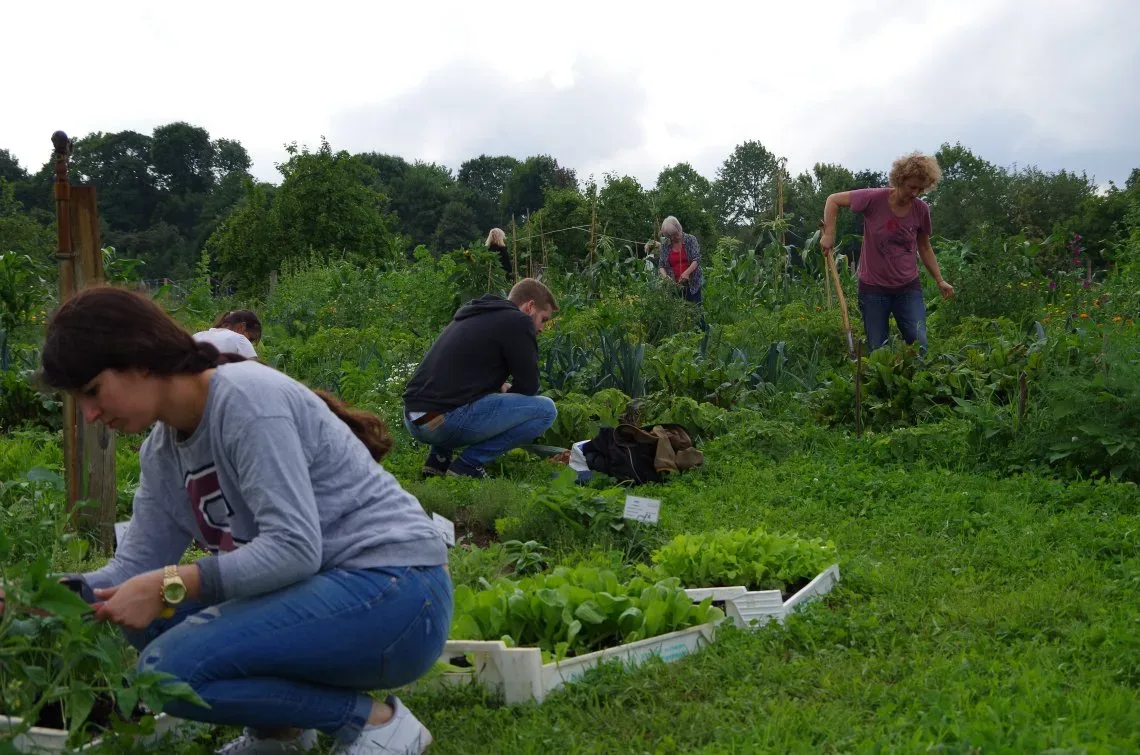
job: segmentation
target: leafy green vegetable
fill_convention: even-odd
[[[642,567],[643,576],[660,578],[676,578],[689,588],[744,585],[752,589],[784,589],[790,584],[813,577],[833,562],[836,557],[834,545],[817,538],[809,540],[794,536],[768,533],[761,529],[748,530],[720,530],[695,534],[681,534],[652,554],[653,568]]]
[[[559,567],[552,572],[516,581],[502,578],[479,592],[462,585],[455,588],[455,614],[451,634],[452,639],[481,640],[508,640],[513,646],[536,647],[558,658],[578,655],[683,629],[723,618],[723,612],[711,606],[711,599],[695,605],[685,594],[677,578],[651,581],[639,577],[622,583],[614,572],[589,566]]]

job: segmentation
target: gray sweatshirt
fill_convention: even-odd
[[[433,566],[447,563],[446,544],[416,499],[371,457],[366,447],[315,393],[279,371],[253,361],[219,366],[211,380],[204,414],[194,434],[180,441],[177,430],[158,422],[140,449],[141,478],[134,498],[132,520],[112,560],[99,570],[83,575],[92,588],[113,586],[143,572],[178,563],[193,539],[212,554],[197,561],[201,571],[201,602],[208,604],[270,592],[329,569],[363,569],[386,566]]]

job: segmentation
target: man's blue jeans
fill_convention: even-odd
[[[357,739],[371,711],[372,699],[363,692],[399,687],[424,675],[439,657],[449,634],[452,615],[452,584],[444,567],[391,567],[362,570],[329,570],[272,593],[206,607],[182,604],[171,619],[158,619],[143,631],[125,631],[128,640],[140,650],[139,671],[156,670],[171,673],[191,686],[211,708],[177,700],[165,705],[164,712],[191,720],[264,729],[282,727],[322,730],[347,743]]]
[[[887,344],[889,336],[889,318],[893,314],[897,328],[908,345],[918,341],[920,353],[925,354],[927,348],[926,315],[924,302],[921,291],[909,291],[901,294],[881,294],[861,292],[858,295],[859,308],[863,318],[868,347],[872,351]]]
[[[450,459],[454,449],[466,447],[460,456],[465,462],[481,466],[503,455],[512,448],[531,442],[552,426],[557,416],[556,406],[550,398],[509,393],[493,393],[446,413],[444,422],[433,430],[424,425],[415,425],[404,412],[405,426],[414,438],[431,446],[431,453]]]

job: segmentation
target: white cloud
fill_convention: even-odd
[[[4,13],[8,61],[25,61],[25,71],[9,63],[0,143],[34,171],[50,156],[50,133],[60,127],[75,135],[128,128],[144,131],[180,119],[203,126],[214,136],[239,139],[251,153],[258,177],[275,181],[285,142],[315,143],[326,134],[335,148],[398,152],[408,157],[457,163],[482,151],[551,154],[583,175],[618,169],[650,185],[663,166],[685,160],[710,176],[736,143],[755,138],[788,160],[793,173],[823,161],[883,170],[899,152],[960,140],[991,161],[1090,171],[1100,179],[1123,179],[1140,161],[1137,141],[1140,5],[1130,0],[960,0],[765,2],[644,3],[585,0],[566,6],[517,2],[232,2],[161,3],[114,0],[103,3],[12,4]],[[67,19],[62,32],[52,32],[58,18]]]

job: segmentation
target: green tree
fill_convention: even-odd
[[[929,195],[935,234],[953,239],[964,239],[992,227],[1002,233],[1012,232],[1006,200],[1008,177],[1004,170],[975,155],[971,150],[958,143],[953,146],[944,143],[935,156],[943,172],[942,180]]]
[[[205,193],[213,186],[216,146],[205,129],[183,122],[175,122],[155,129],[151,138],[151,162],[158,179],[159,186],[173,194],[180,195]]]
[[[152,139],[148,136],[130,130],[112,133],[96,132],[75,140],[71,164],[72,182],[95,184],[99,215],[109,229],[127,232],[136,232],[150,226],[155,219],[156,209],[161,195],[150,162]]]
[[[503,191],[501,199],[504,211],[508,216],[518,218],[534,212],[543,207],[547,190],[554,189],[572,188],[578,186],[574,170],[561,167],[555,159],[548,155],[532,156],[515,167]]]
[[[433,237],[433,247],[441,252],[445,252],[466,246],[479,238],[482,230],[477,222],[474,210],[467,204],[461,201],[451,201],[444,206],[436,229]]]
[[[748,229],[774,216],[776,205],[776,177],[780,167],[778,159],[758,141],[746,141],[736,147],[718,170],[713,192],[720,214],[721,224],[727,229]]]
[[[401,178],[393,181],[390,185],[391,205],[397,216],[397,226],[400,232],[409,237],[414,245],[431,245],[445,207],[452,200],[455,183],[448,168],[432,163],[416,162],[408,167]],[[445,251],[436,247],[437,252]]]
[[[15,199],[15,184],[0,177],[0,253],[10,252],[27,256],[41,263],[48,261],[56,246],[54,233],[51,228],[38,221],[30,214],[24,211],[23,205]]]
[[[598,194],[597,213],[598,232],[616,238],[619,246],[632,241],[635,247],[651,237],[654,232],[653,214],[651,201],[637,181],[631,177],[610,173],[605,175],[604,183]]]
[[[388,211],[388,197],[375,189],[375,172],[366,162],[344,151],[334,153],[324,139],[316,153],[293,145],[288,146],[289,159],[279,167],[284,179],[271,200],[265,188],[249,180],[245,197],[210,237],[207,248],[218,262],[219,270],[232,277],[247,291],[261,291],[267,283],[269,273],[289,258],[346,258],[359,264],[392,258],[399,250],[399,239],[391,232],[396,220]]]
[[[466,200],[474,212],[477,224],[483,232],[504,222],[501,200],[505,188],[515,169],[519,164],[519,160],[509,156],[491,156],[483,154],[461,164],[457,178],[458,184],[468,192]]]

